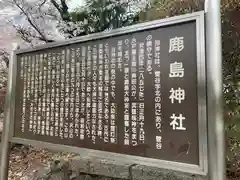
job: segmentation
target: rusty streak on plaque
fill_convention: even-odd
[[[197,56],[196,21],[188,22],[117,36],[63,46],[20,54],[17,55],[16,109],[14,125],[14,137],[52,143],[112,152],[197,165],[199,164],[198,110],[197,73]]]

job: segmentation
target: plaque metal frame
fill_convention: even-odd
[[[149,22],[139,24],[110,31],[111,32],[103,32],[89,35],[82,37],[75,38],[60,42],[52,43],[35,47],[31,49],[21,49],[13,51],[12,63],[10,63],[12,70],[9,76],[13,80],[9,87],[8,86],[7,96],[12,97],[8,102],[12,105],[7,106],[5,110],[7,114],[11,114],[11,116],[7,116],[5,120],[7,126],[4,127],[4,135],[5,141],[30,145],[41,148],[45,148],[53,150],[71,152],[84,155],[124,162],[128,163],[161,168],[172,170],[180,171],[193,174],[204,175],[208,175],[208,155],[207,122],[207,97],[206,84],[207,80],[205,63],[205,15],[204,11],[200,11],[192,13]],[[14,128],[15,94],[15,89],[16,83],[15,81],[17,72],[17,64],[16,57],[21,54],[41,50],[77,43],[100,39],[130,33],[146,30],[149,30],[153,28],[159,28],[170,25],[176,25],[180,23],[190,22],[195,20],[196,24],[196,36],[197,70],[198,111],[198,119],[199,153],[199,165],[196,165],[156,159],[135,156],[102,151],[89,149],[70,146],[50,143],[26,139],[15,137],[13,132]]]

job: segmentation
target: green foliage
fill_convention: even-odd
[[[129,11],[129,7],[128,3],[126,3],[116,0],[87,0],[85,6],[77,8],[72,12],[69,13],[71,22],[68,22],[60,27],[61,31],[68,35],[68,37],[81,36],[89,34],[122,27],[134,24],[134,23],[138,22],[138,14],[133,12]]]
[[[152,0],[150,8],[145,11],[147,12],[142,12],[140,15],[140,21],[148,21],[165,18],[165,17],[169,17],[179,15],[193,12],[203,10],[204,6],[204,0],[160,0]],[[147,13],[148,15],[145,14]]]
[[[229,172],[235,172],[239,167],[240,158],[240,115],[240,78],[240,38],[239,34],[240,28],[240,0],[223,0],[221,9],[222,13],[222,30],[223,52],[223,76],[224,84],[225,116],[226,129],[227,143],[227,157],[228,163],[227,167]]]

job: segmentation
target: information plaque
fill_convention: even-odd
[[[55,43],[42,46],[29,50],[16,50],[16,62],[15,109],[13,123],[13,141],[32,144],[32,142],[45,143],[57,147],[69,147],[68,151],[78,148],[80,154],[82,149],[89,150],[94,150],[98,153],[107,154],[112,153],[120,157],[129,157],[129,161],[136,162],[142,164],[149,162],[156,166],[170,164],[173,168],[178,167],[184,171],[191,171],[199,173],[204,173],[207,167],[206,152],[207,148],[206,131],[206,103],[204,29],[204,12],[196,13],[155,21],[102,33],[95,34],[59,43]]]

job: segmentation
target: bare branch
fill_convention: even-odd
[[[59,5],[55,0],[51,0],[51,2],[61,15],[62,11]]]
[[[58,11],[63,21],[68,21],[66,22],[70,21],[70,16],[68,11],[68,7],[66,3],[66,0],[61,0],[61,6],[55,1],[57,0],[51,0],[51,2],[53,5]]]
[[[14,26],[18,33],[21,37],[21,38],[32,46],[33,46],[33,42],[32,44],[33,39],[30,38],[32,38],[42,41],[46,43],[55,42],[55,40],[51,39],[44,39],[40,36],[35,35],[30,32],[27,30],[21,27]]]
[[[24,9],[24,8],[20,6],[22,5],[20,5],[15,1],[17,0],[13,0],[16,2],[15,4],[22,12],[26,17],[31,26],[43,37],[44,37],[44,36],[40,30],[38,28],[33,22],[30,18],[28,14]]]
[[[66,3],[66,0],[61,0],[61,3],[63,12],[68,12],[68,7]]]
[[[49,40],[40,29],[35,23],[32,16],[31,17],[31,13],[27,13],[27,11],[16,1],[18,0],[13,0],[14,4],[20,9],[22,13],[26,16],[27,20],[32,27],[40,36],[38,37],[37,38],[38,39],[45,42],[53,42],[53,40]],[[29,43],[31,44],[29,38],[26,37],[26,35],[29,35],[35,38],[33,35],[27,34],[25,34],[27,33],[20,30],[18,30],[18,31],[23,39],[24,40]],[[46,0],[44,0],[44,2],[42,4],[46,2]]]
[[[43,0],[43,1],[39,6],[40,9],[47,1],[48,0]]]

